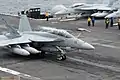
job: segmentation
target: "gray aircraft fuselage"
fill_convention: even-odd
[[[46,32],[25,32],[24,34],[30,35],[34,35],[39,37],[39,36],[51,38],[56,38],[57,40],[57,38],[61,40],[59,41],[54,41],[46,44],[45,42],[45,44],[48,45],[57,46],[66,47],[70,47],[79,49],[92,50],[94,49],[94,47],[88,43],[80,39],[76,38],[75,37],[71,35],[70,36],[58,35],[60,34],[57,35]],[[42,43],[40,44],[44,44],[44,43]]]
[[[70,36],[58,35],[60,34],[57,35],[46,32],[40,32],[42,31],[36,32],[38,31],[33,31],[31,32],[26,32],[20,33],[21,35],[21,37],[25,38],[32,41],[33,38],[36,37],[39,39],[39,37],[42,37],[40,36],[45,37],[52,38],[61,39],[59,41],[55,41],[46,43],[40,43],[41,45],[44,44],[45,46],[49,46],[47,45],[52,46],[57,46],[66,47],[70,47],[79,49],[92,50],[94,49],[94,47],[88,43],[80,39],[76,38],[75,37],[71,35]],[[0,35],[0,39],[5,40],[9,40],[9,38],[8,38],[4,35]],[[39,42],[40,41],[36,42],[39,43]]]

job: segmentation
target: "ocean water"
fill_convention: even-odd
[[[0,13],[9,14],[17,14],[19,10],[20,11],[24,10],[34,7],[40,7],[41,9],[41,11],[50,11],[51,10],[53,6],[61,4],[65,5],[66,7],[72,5],[74,3],[82,2],[83,3],[95,3],[99,2],[99,3],[104,0],[96,0],[98,1],[94,0],[0,0]],[[115,1],[117,0],[113,0]]]

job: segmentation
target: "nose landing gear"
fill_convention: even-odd
[[[63,55],[59,55],[57,56],[57,60],[61,61],[66,60],[66,55],[65,54]]]
[[[57,60],[61,61],[66,60],[66,56],[65,53],[60,47],[56,46],[56,47],[60,52],[61,53],[57,54]]]

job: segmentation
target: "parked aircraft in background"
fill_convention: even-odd
[[[103,18],[107,15],[114,12],[115,11],[117,11],[117,9],[112,6],[114,2],[118,1],[116,0],[117,1],[111,0],[104,0],[103,3],[98,5],[97,8],[97,12],[90,15],[92,16],[100,18]]]
[[[117,10],[109,10],[107,11],[99,11],[90,15],[93,17],[100,18],[103,18],[108,15],[114,12],[115,11]]]
[[[109,18],[114,17],[115,18],[120,17],[120,9],[118,9],[118,11],[112,13],[106,16],[105,17],[105,18]]]
[[[94,50],[95,48],[90,44],[82,40],[75,37],[66,31],[64,30],[59,30],[50,28],[46,28],[42,29],[46,31],[32,31],[31,27],[27,18],[26,15],[21,15],[19,26],[19,29],[17,30],[10,26],[6,23],[7,28],[8,26],[9,31],[10,32],[3,35],[0,35],[1,42],[0,43],[0,47],[6,47],[12,52],[16,54],[23,55],[23,56],[27,56],[31,54],[41,54],[39,55],[44,56],[45,54],[45,52],[51,52],[57,55],[57,59],[60,60],[65,60],[66,58],[65,52],[59,47],[68,47],[80,49],[90,50]],[[6,22],[5,19],[4,21]]]
[[[120,18],[120,9],[118,9],[118,11],[112,13],[104,17],[105,18]],[[112,25],[117,26],[118,26],[118,22],[117,21],[113,21],[116,22]]]
[[[109,6],[110,5],[112,4],[108,1],[110,0],[103,0],[103,3],[101,4],[92,4],[80,3],[76,3],[71,6],[67,8],[66,7],[62,5],[58,5],[53,8],[51,12],[53,14],[57,16],[64,15],[76,14],[80,14],[82,16],[92,16],[90,15],[99,17],[103,16],[102,17],[107,15],[107,14],[112,12],[114,9]]]

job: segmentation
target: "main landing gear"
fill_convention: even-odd
[[[41,51],[40,56],[41,58],[45,58],[45,52],[43,51]]]
[[[66,55],[64,53],[63,55],[59,55],[57,56],[57,60],[61,61],[66,60]]]
[[[66,60],[66,56],[65,53],[60,47],[56,46],[56,47],[60,52],[61,53],[57,54],[57,60],[61,61]]]

